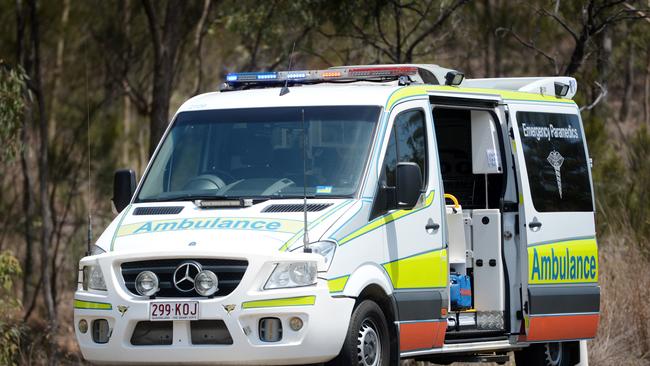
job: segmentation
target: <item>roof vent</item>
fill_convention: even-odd
[[[184,207],[182,206],[153,206],[149,207],[137,207],[134,211],[133,215],[172,215],[180,213]]]
[[[294,212],[302,212],[304,207],[303,204],[274,204],[268,206],[261,211],[267,213]],[[306,206],[307,212],[316,212],[321,211],[332,205],[331,203],[323,203],[319,204],[309,204]]]

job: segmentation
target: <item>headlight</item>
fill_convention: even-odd
[[[151,296],[158,292],[159,288],[159,282],[158,278],[154,272],[148,271],[143,271],[138,274],[135,281],[135,286],[136,290],[140,295],[145,296]]]
[[[93,245],[91,248],[90,255],[92,256],[101,254],[106,253],[106,251],[100,247],[96,245]]]
[[[316,283],[317,266],[316,262],[293,262],[291,263],[279,263],[274,270],[264,286],[264,289],[271,289],[295,287],[308,286]]]
[[[218,291],[218,279],[217,275],[213,272],[208,270],[203,270],[197,274],[194,280],[195,282],[195,289],[198,294],[202,296],[210,296]]]
[[[101,268],[97,265],[83,266],[83,289],[86,290],[91,289],[96,290],[100,290],[107,291],[106,285]]]
[[[312,253],[316,253],[321,255],[325,260],[326,269],[329,269],[335,253],[337,246],[336,242],[330,241],[322,241],[309,244],[309,247],[312,251]]]

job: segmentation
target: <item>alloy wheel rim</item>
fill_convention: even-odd
[[[359,330],[357,343],[358,355],[358,365],[363,366],[376,366],[380,365],[381,357],[381,346],[380,337],[375,322],[368,318],[365,318]]]
[[[545,343],[545,353],[547,364],[549,366],[560,366],[562,359],[562,343]]]

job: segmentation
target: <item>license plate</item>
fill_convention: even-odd
[[[150,304],[149,315],[150,321],[179,320],[199,320],[199,301],[191,301],[189,302],[154,302]]]

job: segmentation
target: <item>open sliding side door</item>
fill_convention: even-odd
[[[592,192],[591,175],[586,144],[579,112],[575,104],[563,103],[525,104],[509,103],[511,133],[518,177],[520,217],[519,224],[522,252],[528,254],[521,257],[523,318],[526,332],[521,341],[538,342],[594,338],[596,333],[599,316],[598,256],[595,235],[594,204]]]

